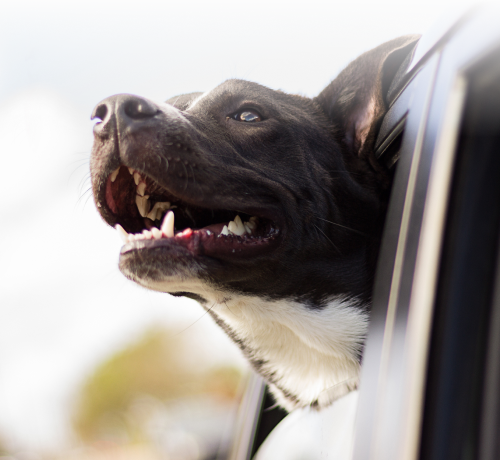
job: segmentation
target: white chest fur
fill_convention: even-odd
[[[359,358],[368,325],[368,315],[359,305],[339,299],[332,299],[323,309],[313,310],[298,302],[281,300],[277,301],[264,300],[256,297],[240,296],[232,296],[230,300],[213,305],[212,310],[229,328],[237,339],[241,341],[243,350],[265,378],[270,382],[271,389],[280,404],[288,410],[298,407],[309,405],[325,406],[337,399],[356,387],[358,382]]]
[[[208,300],[205,306],[239,346],[261,375],[267,380],[274,395],[281,406],[288,410],[309,405],[324,407],[358,386],[359,360],[368,325],[368,314],[358,301],[334,297],[321,309],[312,309],[296,301],[284,300],[268,300],[257,297],[234,294],[215,290],[200,281],[190,283],[181,282],[178,289],[198,293]],[[158,283],[150,281],[142,284],[151,289],[167,292],[177,290],[172,282]]]

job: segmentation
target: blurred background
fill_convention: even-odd
[[[245,78],[273,88],[314,97],[353,58],[380,43],[403,34],[424,32],[440,17],[446,17],[467,3],[456,0],[382,1],[204,1],[94,1],[5,1],[0,2],[0,159],[2,167],[0,199],[0,459],[32,460],[61,459],[199,460],[212,458],[219,449],[224,450],[230,439],[230,428],[241,377],[248,371],[239,351],[194,301],[146,291],[127,281],[116,269],[121,239],[98,218],[89,189],[88,162],[93,139],[90,113],[97,102],[115,93],[132,93],[160,101],[185,92],[206,91],[228,78]]]

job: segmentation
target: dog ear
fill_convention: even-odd
[[[399,68],[420,36],[416,35],[408,35],[391,40],[361,55],[347,66],[315,99],[339,130],[341,140],[350,152],[361,158],[367,159],[377,171],[379,168],[373,154],[375,139],[379,123],[387,110],[386,96],[390,85]]]

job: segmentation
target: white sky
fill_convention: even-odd
[[[274,88],[314,96],[350,61],[362,52],[399,35],[424,32],[442,13],[462,7],[462,2],[441,0],[403,1],[236,1],[140,1],[2,2],[0,6],[0,160],[3,164],[0,192],[0,436],[26,450],[56,447],[68,441],[67,421],[68,405],[80,381],[103,359],[142,332],[150,324],[162,322],[179,331],[202,316],[202,309],[194,302],[142,290],[123,278],[116,267],[120,244],[118,236],[98,218],[92,199],[82,192],[90,185],[86,177],[92,140],[91,109],[103,98],[121,92],[138,94],[159,101],[184,92],[204,91],[231,77],[245,78]],[[206,315],[184,333],[192,335],[194,355],[207,348],[213,357],[238,361],[239,353],[215,327]]]

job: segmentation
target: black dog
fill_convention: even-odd
[[[120,257],[119,268],[128,278],[150,289],[197,299],[244,352],[257,371],[266,378],[278,402],[286,409],[309,405],[323,407],[357,386],[360,357],[367,328],[373,278],[390,181],[388,173],[374,159],[373,148],[378,124],[387,109],[383,97],[401,61],[417,38],[409,35],[386,43],[358,57],[315,99],[286,94],[247,81],[229,80],[207,93],[193,93],[173,98],[161,105],[135,96],[118,94],[99,103],[91,117],[101,119],[94,128],[95,138],[91,162],[92,183],[96,203],[104,220],[119,230],[125,241]]]

